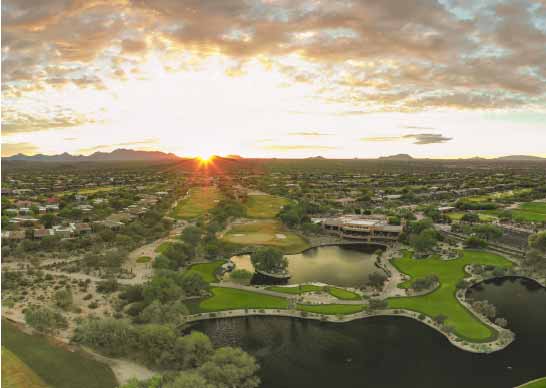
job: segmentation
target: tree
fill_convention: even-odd
[[[183,316],[189,314],[189,311],[185,305],[179,301],[163,304],[156,300],[155,300],[141,311],[138,317],[138,321],[142,323],[165,324],[171,324],[178,327],[183,321]]]
[[[373,310],[384,309],[388,307],[388,303],[386,300],[382,299],[370,299],[369,302],[369,309]]]
[[[435,230],[431,228],[428,228],[423,230],[418,234],[411,235],[410,240],[410,245],[415,249],[417,253],[427,253],[435,247],[437,243],[437,234]]]
[[[379,289],[383,288],[384,283],[388,278],[385,274],[380,272],[375,271],[368,275],[368,284],[373,287],[377,289]]]
[[[55,302],[57,306],[65,310],[72,306],[73,302],[73,296],[71,291],[70,288],[64,288],[66,289],[58,290],[55,294]]]
[[[542,231],[537,233],[536,233],[529,236],[528,241],[529,248],[534,249],[542,253],[546,253],[546,231]]]
[[[53,227],[59,218],[53,214],[49,213],[48,214],[44,214],[44,215],[40,217],[40,221],[44,226],[44,227],[48,229]]]
[[[46,307],[29,307],[24,312],[25,321],[29,326],[42,333],[54,332],[59,329],[63,329],[67,327],[68,323],[65,317],[60,313]]]
[[[465,246],[469,248],[483,248],[487,247],[487,242],[484,240],[476,236],[469,236],[465,241]]]
[[[274,273],[285,272],[288,265],[287,259],[283,256],[282,252],[277,249],[269,247],[260,248],[255,252],[251,254],[251,260],[253,265],[257,270]]]
[[[212,357],[198,369],[198,373],[214,386],[220,388],[230,388],[234,387],[241,388],[255,388],[259,386],[261,380],[255,375],[259,368],[254,357],[237,348],[228,347],[224,347],[216,350]]]
[[[204,281],[202,276],[200,273],[193,271],[188,271],[181,276],[179,284],[183,291],[187,296],[196,296],[201,295],[201,292],[207,288],[208,284]]]
[[[182,337],[178,337],[174,345],[174,352],[182,358],[178,360],[179,368],[195,368],[200,366],[206,362],[212,354],[214,350],[212,343],[207,335],[193,330],[190,334]]]
[[[232,280],[238,283],[243,284],[249,284],[253,275],[251,272],[244,269],[237,269],[233,271],[232,271],[230,275],[230,280]]]
[[[472,224],[476,222],[479,222],[480,219],[478,214],[476,213],[466,213],[462,216],[461,220],[465,222],[468,222]]]
[[[186,243],[192,247],[194,247],[198,244],[201,239],[202,235],[202,233],[201,229],[194,226],[187,226],[183,231],[181,237],[182,240]]]
[[[173,381],[165,385],[164,388],[217,388],[212,384],[211,384],[203,377],[199,374],[193,371],[182,371],[177,375]]]
[[[487,240],[498,239],[503,235],[502,229],[495,225],[491,224],[481,224],[473,227],[471,231],[477,235],[480,238]]]

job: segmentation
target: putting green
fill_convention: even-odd
[[[446,324],[452,327],[457,335],[474,342],[487,341],[497,334],[489,327],[483,323],[468,310],[458,302],[455,296],[457,283],[466,276],[464,269],[465,265],[476,264],[493,265],[506,268],[513,264],[503,257],[489,252],[470,250],[465,250],[462,257],[457,259],[446,261],[434,257],[420,260],[413,259],[409,253],[392,262],[400,271],[410,275],[413,279],[435,274],[440,279],[440,286],[432,292],[422,296],[389,298],[389,308],[396,309],[406,309],[416,311],[433,318],[439,315],[447,316]],[[400,287],[408,287],[412,280],[401,283]]]
[[[244,246],[272,246],[280,249],[285,253],[298,253],[308,248],[309,244],[305,239],[293,232],[284,229],[283,225],[277,220],[257,220],[233,225],[229,231],[225,233],[222,239],[227,242]]]

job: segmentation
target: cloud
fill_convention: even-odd
[[[169,69],[188,70],[183,61],[190,55],[195,61],[212,56],[228,57],[225,73],[233,76],[245,74],[245,64],[257,59],[270,69],[282,74],[288,85],[302,83],[317,87],[313,97],[330,103],[349,105],[340,112],[347,114],[400,111],[405,112],[436,109],[496,109],[538,106],[544,108],[546,100],[546,5],[535,0],[495,1],[479,3],[464,1],[413,0],[404,2],[393,0],[350,0],[337,2],[300,0],[286,1],[230,0],[223,1],[201,0],[135,0],[51,1],[7,0],[2,3],[2,80],[4,88],[12,98],[46,87],[63,87],[70,84],[102,90],[108,88],[108,78],[125,79],[129,66],[138,71],[136,64],[152,51],[160,58],[177,59],[180,63],[168,63]]]
[[[265,150],[276,151],[282,151],[280,152],[289,151],[301,151],[306,150],[311,151],[319,151],[334,150],[339,147],[320,145],[267,145],[260,148]]]
[[[291,132],[287,135],[293,136],[312,137],[328,136],[332,135],[330,133],[312,132]]]
[[[68,109],[54,108],[45,112],[34,113],[22,112],[9,107],[3,107],[2,112],[3,117],[2,130],[2,135],[13,135],[18,133],[22,133],[53,130],[65,128],[76,127],[86,124],[95,123],[95,119],[86,116]]]
[[[413,140],[413,144],[422,145],[435,144],[444,143],[453,139],[440,134],[430,133],[422,133],[420,134],[411,134],[396,136],[385,136],[367,137],[361,138],[361,141],[372,142],[387,142],[394,141]]]
[[[1,150],[1,156],[6,157],[20,153],[27,154],[34,154],[38,152],[38,147],[31,143],[25,142],[19,143],[2,143]]]

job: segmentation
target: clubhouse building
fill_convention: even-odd
[[[381,215],[343,215],[336,217],[313,219],[314,222],[319,223],[324,230],[332,234],[335,234],[341,238],[352,239],[371,242],[393,242],[398,240],[404,229],[404,225],[397,226],[395,225],[390,225],[385,217]]]

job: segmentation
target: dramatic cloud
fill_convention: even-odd
[[[446,137],[440,134],[428,133],[423,133],[421,134],[411,134],[396,136],[386,136],[366,137],[361,139],[362,141],[371,142],[386,142],[393,141],[412,140],[413,144],[422,145],[442,143],[452,140],[452,138]]]
[[[22,112],[5,106],[2,110],[3,121],[2,124],[2,135],[11,135],[21,133],[43,131],[82,126],[81,125],[97,122],[95,119],[86,117],[81,114],[75,112],[67,109],[56,109],[45,112],[35,113]]]
[[[138,72],[131,59],[153,51],[166,60],[180,58],[179,64],[168,63],[171,69],[188,69],[182,61],[188,54],[200,57],[220,55],[233,59],[236,63],[226,67],[226,73],[233,76],[245,74],[245,63],[256,58],[270,68],[284,74],[292,83],[317,84],[316,96],[331,102],[359,106],[353,112],[406,111],[443,108],[458,109],[496,109],[510,107],[538,106],[544,108],[546,88],[546,5],[532,0],[492,1],[476,4],[458,1],[417,0],[407,1],[389,0],[378,2],[374,0],[322,2],[304,0],[284,1],[239,0],[211,1],[133,0],[53,1],[7,0],[2,3],[3,34],[2,71],[3,83],[23,93],[30,87],[60,86],[72,83],[82,87],[106,88],[102,78],[108,75],[124,81],[129,64]],[[285,60],[291,56],[301,63]]]

